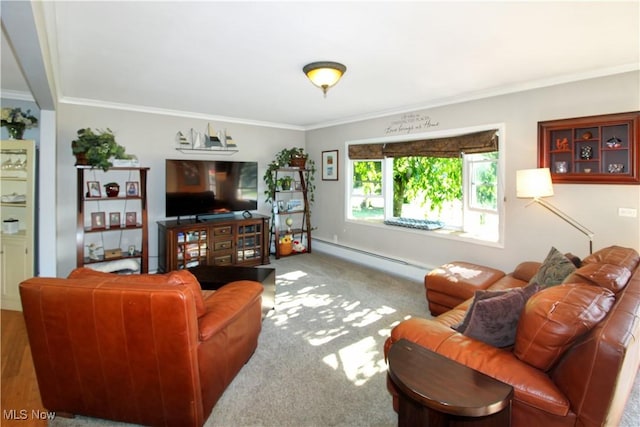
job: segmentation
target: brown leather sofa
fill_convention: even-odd
[[[140,275],[120,276],[82,268],[73,271],[68,278],[33,278],[20,283],[20,291],[24,315],[42,402],[46,409],[60,415],[82,415],[144,425],[163,426],[202,426],[226,388],[255,351],[261,327],[261,297],[263,289],[261,283],[250,281],[231,282],[217,291],[202,291],[195,277],[185,270],[161,275]]]
[[[452,329],[462,321],[473,300],[474,289],[499,290],[526,286],[538,269],[540,263],[524,262],[508,275],[498,270],[463,262],[455,262],[434,270],[425,277],[427,296],[436,292],[437,302],[431,309],[441,313],[433,319],[414,318],[403,321],[393,329],[385,345],[385,357],[395,341],[406,339],[513,386],[512,426],[611,426],[618,425],[640,364],[640,257],[634,249],[614,246],[600,250],[584,259],[581,266],[560,284],[537,292],[526,303],[518,321],[514,346],[498,348]],[[553,349],[552,341],[561,339],[573,329],[578,329],[593,320],[593,328],[583,333],[574,333],[574,342]],[[574,291],[598,295],[601,300],[609,300],[600,314],[591,300],[578,301]],[[583,315],[563,317],[558,307],[568,307],[583,304]],[[546,366],[540,366],[539,357],[555,351],[553,362]],[[397,391],[389,378],[387,384],[397,411]],[[523,351],[523,340],[538,340]],[[546,329],[550,324],[553,332]]]

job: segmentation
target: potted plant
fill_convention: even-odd
[[[131,157],[125,154],[125,148],[116,142],[114,134],[110,129],[102,130],[98,129],[94,132],[90,127],[77,130],[78,138],[72,141],[72,151],[76,158],[76,165],[88,165],[101,168],[106,172],[112,165],[110,159],[114,158],[121,159],[126,159]]]
[[[278,184],[283,191],[289,191],[291,188],[291,186],[293,179],[292,177],[287,175],[282,177],[278,179]]]
[[[281,184],[280,179],[276,183],[275,174],[276,170],[285,168],[294,167],[300,168],[306,170],[307,182],[307,198],[309,203],[314,202],[314,194],[315,186],[313,182],[316,169],[314,161],[308,157],[303,148],[294,147],[292,148],[284,149],[277,153],[274,160],[268,166],[263,178],[266,185],[266,189],[264,193],[267,197],[265,203],[273,203],[273,196],[278,186]],[[293,166],[303,164],[303,166]],[[304,158],[304,163],[301,162]]]

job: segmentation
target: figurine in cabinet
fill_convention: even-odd
[[[567,138],[566,137],[562,139],[558,138],[556,141],[556,149],[559,150],[564,151],[568,151],[569,149],[569,143]]]

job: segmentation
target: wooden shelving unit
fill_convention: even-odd
[[[134,259],[139,260],[141,273],[148,273],[148,252],[147,173],[150,168],[142,167],[114,167],[105,172],[101,170],[85,166],[77,166],[77,227],[76,238],[77,266],[81,267],[86,265],[126,259]],[[100,246],[103,252],[110,249],[120,249],[120,255],[107,258],[102,254],[95,258],[90,258],[88,246],[91,242]],[[117,182],[121,188],[117,197],[107,197],[102,186],[108,182]],[[91,181],[98,181],[102,188],[100,197],[89,197],[87,185]],[[105,223],[98,227],[92,222],[91,213],[105,212]],[[136,195],[128,194],[126,186],[128,182],[138,182],[138,190]],[[120,220],[118,224],[111,224],[108,217],[112,213],[119,213]],[[127,213],[135,213],[135,224],[127,222]],[[136,250],[129,254],[129,246],[134,246]]]
[[[274,181],[278,182],[284,175],[292,178],[292,186],[290,190],[276,189],[271,197],[273,201],[270,235],[270,241],[274,246],[276,259],[285,256],[311,252],[311,232],[310,209],[308,197],[308,186],[310,170],[297,168],[281,168],[274,171]],[[296,252],[284,253],[280,244],[280,239],[286,235],[291,235],[294,240],[298,239],[305,244],[305,252]],[[291,226],[286,223],[288,218],[291,218]],[[303,197],[300,200],[294,197]]]

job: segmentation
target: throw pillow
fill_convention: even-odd
[[[490,290],[478,290],[474,292],[474,296],[472,301],[461,323],[451,327],[455,330],[461,333],[464,333],[471,319],[472,314],[476,304],[483,299],[496,297],[504,294],[508,292],[508,290],[489,291]]]
[[[496,347],[506,347],[514,344],[519,319],[522,311],[528,299],[539,290],[538,284],[534,284],[521,288],[516,288],[501,292],[487,292],[492,296],[487,296],[475,302],[468,312],[469,321],[465,329],[461,332],[465,335]]]
[[[570,274],[576,270],[576,268],[572,261],[560,252],[554,247],[552,247],[549,253],[536,273],[529,282],[529,284],[537,284],[544,288],[561,284],[564,279]]]
[[[602,287],[582,284],[563,284],[542,290],[530,298],[521,316],[517,329],[514,351],[516,357],[528,364],[544,371],[548,371],[577,338],[591,329],[604,318],[616,300],[612,291]]]

